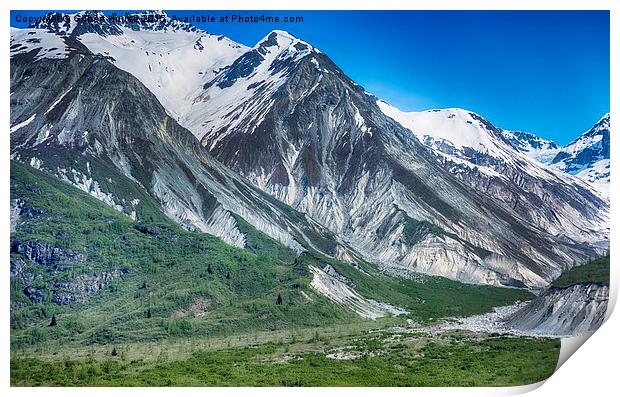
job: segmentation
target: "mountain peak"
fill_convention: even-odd
[[[608,112],[594,125],[596,126],[600,126],[604,128],[609,129],[610,125],[610,113]]]
[[[258,42],[257,47],[262,46],[272,46],[280,43],[291,42],[299,39],[295,36],[289,32],[281,30],[272,30]]]
[[[274,34],[278,36],[287,38],[292,39],[297,39],[294,35],[287,31],[275,29],[271,31],[268,36],[270,36]]]
[[[304,52],[306,53],[312,50],[318,52],[313,46],[295,36],[289,32],[281,30],[273,30],[258,42],[254,49],[258,50],[263,56],[267,53],[281,52],[285,51],[292,52]]]
[[[610,123],[610,114],[606,113],[603,117],[596,122],[591,128],[583,133],[578,138],[571,142],[568,146],[571,146],[577,144],[585,139],[591,139],[593,138],[597,140],[602,139],[601,137],[609,137]]]

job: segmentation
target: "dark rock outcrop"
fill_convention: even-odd
[[[77,303],[86,303],[91,297],[104,288],[115,279],[127,272],[120,270],[114,270],[110,272],[105,271],[99,274],[83,274],[70,281],[65,281],[61,282],[55,281],[50,282],[50,288],[52,292],[51,302],[62,305]]]
[[[69,266],[81,263],[86,260],[86,255],[70,249],[62,249],[38,240],[18,241],[16,240],[11,243],[11,252],[20,254],[25,258],[35,263],[46,266],[53,266],[60,271],[64,270]]]

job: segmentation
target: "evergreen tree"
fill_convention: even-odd
[[[278,305],[282,305],[283,303],[283,298],[282,300],[281,294],[278,294],[276,301],[277,306]]]
[[[113,347],[113,349],[111,353],[112,356],[117,356],[118,352],[117,354],[117,351],[115,347]]]
[[[209,274],[213,274],[212,266],[209,262],[207,270]]]
[[[227,272],[226,278],[229,280],[230,280],[230,272]]]
[[[57,321],[55,315],[53,315],[51,321],[49,325],[50,327],[55,326],[57,325]]]
[[[149,307],[146,314],[147,318],[151,318],[152,316],[150,308]]]

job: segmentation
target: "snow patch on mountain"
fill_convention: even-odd
[[[420,141],[430,146],[441,148],[445,146],[450,146],[442,151],[449,152],[453,150],[468,148],[497,157],[505,157],[503,142],[492,135],[482,124],[479,119],[474,118],[474,114],[466,110],[457,108],[441,109],[434,109],[421,112],[404,112],[380,100],[376,103],[382,111],[388,116],[399,122],[402,126],[412,131]]]
[[[590,129],[564,147],[559,146],[552,141],[539,138],[535,134],[503,130],[502,135],[520,152],[554,169],[573,175],[579,179],[586,182],[604,197],[609,198],[610,168],[610,116],[608,112]]]
[[[68,49],[63,37],[51,32],[39,29],[19,29],[11,27],[10,53],[12,57],[21,54],[28,53],[32,51],[37,51],[34,60],[37,61],[45,58],[54,59],[62,59],[67,57],[68,53]]]
[[[181,115],[187,114],[194,98],[199,94],[203,85],[215,75],[220,69],[229,64],[246,50],[246,47],[221,36],[215,36],[199,30],[193,31],[179,30],[175,31],[163,30],[135,30],[121,26],[121,34],[103,36],[97,33],[84,33],[78,39],[93,53],[110,57],[115,66],[132,74],[150,90],[174,119],[180,121]]]
[[[576,176],[589,183],[597,189],[602,194],[606,197],[609,197],[610,170],[610,116],[607,112],[592,128],[585,132],[578,138],[560,150],[550,163],[551,166]]]
[[[598,190],[602,194],[606,197],[609,197],[610,187],[610,159],[602,159],[593,163],[588,167],[578,172],[575,176],[588,182]]]
[[[18,130],[23,127],[27,126],[28,125],[35,119],[36,115],[36,113],[34,114],[26,120],[22,121],[24,122],[17,123],[10,127],[10,133],[12,133]]]
[[[547,164],[556,156],[561,147],[554,142],[554,141],[541,138],[533,134],[527,132],[503,130],[501,132],[503,137],[515,147],[518,151],[531,157],[542,163]]]
[[[178,122],[194,133],[206,147],[212,149],[228,135],[222,131],[242,128],[245,134],[253,134],[261,124],[274,103],[271,97],[284,83],[288,65],[296,63],[316,50],[311,46],[287,32],[274,30],[203,86],[204,91],[194,97],[190,109]]]
[[[378,99],[377,104],[384,114],[390,117],[412,132],[417,139],[442,157],[448,162],[482,172],[492,177],[506,178],[502,171],[508,166],[519,169],[533,177],[573,184],[582,184],[577,180],[551,167],[545,166],[531,157],[518,151],[505,136],[500,129],[494,127],[483,118],[475,113],[462,109],[436,109],[420,112],[404,112]],[[461,167],[452,168],[452,173],[458,173]]]
[[[383,113],[411,131],[420,142],[430,148],[444,159],[444,163],[453,164],[457,167],[450,168],[452,173],[459,173],[463,168],[481,172],[490,177],[507,178],[500,170],[506,165],[520,168],[533,176],[546,179],[553,179],[558,177],[557,173],[539,165],[539,163],[520,153],[504,139],[499,130],[491,125],[482,117],[472,112],[460,108],[435,109],[419,112],[404,112],[381,100],[377,100],[377,104]]]
[[[112,208],[124,214],[123,206],[117,203],[115,198],[111,193],[102,191],[98,181],[94,180],[89,176],[84,174],[81,172],[74,169],[67,170],[65,169],[58,169],[57,175],[63,180],[107,204]],[[41,169],[41,163],[39,162],[37,169]]]

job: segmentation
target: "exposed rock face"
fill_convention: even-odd
[[[40,287],[38,287],[26,286],[23,291],[25,295],[29,298],[31,302],[36,303],[40,303],[44,301],[45,299],[45,289]]]
[[[10,229],[11,233],[15,231],[20,222],[21,218],[35,218],[40,216],[44,214],[44,212],[38,209],[27,206],[25,202],[19,198],[17,199],[12,199],[10,206]]]
[[[506,327],[541,335],[560,336],[575,336],[596,330],[603,323],[608,305],[609,290],[608,286],[594,283],[582,283],[563,288],[557,288],[553,287],[543,295],[535,299],[513,314],[507,317],[504,321]]]
[[[29,284],[35,278],[27,274],[26,270],[27,266],[25,262],[22,258],[14,257],[12,256],[10,260],[10,275],[11,279],[17,279],[23,284]]]
[[[355,283],[353,281],[339,273],[330,265],[326,265],[322,270],[329,276],[345,284],[353,289],[357,288],[356,287]]]
[[[11,199],[10,214],[10,230],[11,234],[15,230],[17,225],[19,221],[19,217],[23,206],[23,201],[19,199],[13,199],[12,201]]]
[[[61,305],[77,303],[86,303],[94,295],[99,291],[107,286],[110,282],[127,272],[119,270],[114,270],[110,272],[105,271],[98,274],[83,274],[70,281],[58,282],[60,281],[53,281],[49,283],[52,302]]]
[[[53,266],[59,270],[64,270],[66,267],[84,262],[87,255],[68,249],[63,249],[52,246],[44,242],[36,240],[30,240],[28,241],[13,241],[11,244],[11,252],[20,254],[25,258],[40,265],[49,266]]]
[[[110,271],[104,271],[98,274],[82,274],[67,281],[52,280],[45,283],[41,272],[49,274],[59,274],[73,267],[79,270],[79,266],[83,264],[87,259],[86,255],[70,249],[59,248],[38,240],[19,241],[15,240],[11,244],[10,277],[25,286],[22,292],[33,302],[38,303],[48,300],[57,304],[85,303],[95,294],[106,286],[113,280],[119,277],[128,271],[118,269]]]

